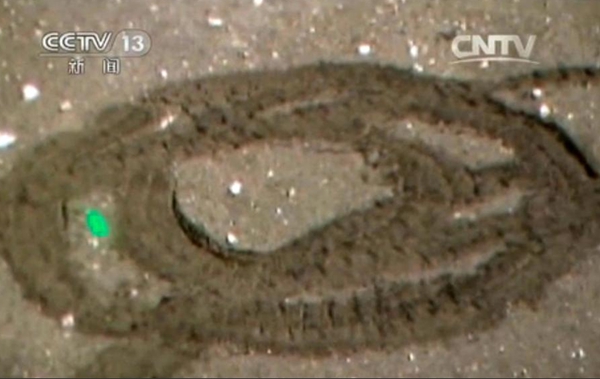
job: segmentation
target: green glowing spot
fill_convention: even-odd
[[[87,226],[93,236],[99,238],[107,238],[110,234],[110,228],[109,223],[105,216],[102,213],[102,212],[96,209],[91,209],[86,212],[86,220]]]

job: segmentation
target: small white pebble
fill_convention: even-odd
[[[219,27],[223,26],[224,22],[223,19],[216,17],[211,17],[208,17],[208,24],[212,27]]]
[[[231,183],[228,189],[230,194],[234,196],[237,196],[241,194],[242,190],[242,183],[238,181],[233,181],[235,182]]]
[[[134,298],[138,297],[139,293],[139,290],[135,288],[132,288],[130,291],[130,295],[133,299]]]
[[[166,80],[168,77],[168,71],[165,69],[161,69],[159,72],[160,75],[162,79]]]
[[[254,6],[258,7],[262,5],[263,4],[263,0],[253,0],[253,2]]]
[[[412,362],[415,360],[415,356],[411,351],[408,355],[408,359],[411,363]]]
[[[36,100],[40,95],[40,91],[35,85],[31,84],[27,84],[23,86],[22,91],[23,98],[26,102],[30,102]]]
[[[568,113],[567,115],[567,119],[570,120],[572,120],[574,117],[573,113]]]
[[[425,71],[424,70],[423,66],[417,63],[416,62],[413,66],[413,70],[420,73],[421,72]]]
[[[416,59],[419,55],[419,48],[418,46],[411,43],[410,45],[409,52],[410,56],[414,59]]]
[[[578,349],[578,350],[571,353],[571,358],[576,359],[584,359],[586,355],[584,350],[581,348]]]
[[[236,235],[230,232],[228,233],[227,234],[226,239],[228,244],[233,245],[237,244],[239,241]]]
[[[69,313],[61,317],[61,324],[63,328],[68,329],[73,328],[75,325],[75,319],[73,314],[71,313]]]
[[[10,133],[6,132],[0,132],[0,149],[8,148],[9,146],[13,145],[16,141],[16,136]]]
[[[279,53],[276,51],[272,51],[272,55],[271,53],[273,59],[278,59],[279,57]]]
[[[274,176],[274,172],[273,170],[269,170],[267,174],[268,179],[269,178],[273,178]]]
[[[276,210],[276,214],[278,215],[282,215],[282,209],[279,207],[277,207]]]
[[[480,69],[481,68],[485,69],[489,67],[489,61],[487,60],[483,60],[480,65]]]
[[[539,115],[543,118],[545,118],[549,116],[551,112],[551,111],[550,107],[546,104],[545,103],[541,105],[539,109]]]
[[[295,197],[296,193],[296,189],[293,187],[292,187],[287,191],[287,195],[290,199],[291,198]]]
[[[158,5],[154,4],[152,4],[149,9],[153,13],[155,13],[159,11],[159,9]]]
[[[533,98],[538,99],[542,97],[543,96],[543,92],[542,89],[538,88],[534,88],[531,93],[533,97]]]
[[[406,124],[406,128],[410,130],[414,129],[413,128],[413,124],[409,122]]]
[[[69,100],[65,100],[61,102],[59,108],[61,112],[67,112],[71,110],[72,110],[73,107],[71,102]]]
[[[363,43],[365,44],[360,44],[357,49],[358,53],[363,56],[365,56],[371,54],[372,50],[371,46],[369,44]]]
[[[161,119],[159,127],[161,128],[159,129],[165,129],[174,122],[175,118],[175,116],[171,114],[169,114],[167,115]]]

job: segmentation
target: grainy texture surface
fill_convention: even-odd
[[[598,6],[589,1],[568,7],[560,2],[517,3],[507,8],[496,3],[430,2],[265,2],[259,6],[243,2],[153,4],[138,2],[81,4],[16,2],[3,4],[0,46],[3,50],[2,129],[17,133],[17,144],[2,153],[3,199],[20,209],[1,215],[29,227],[19,231],[3,229],[2,239],[18,239],[16,249],[1,244],[9,263],[2,275],[3,371],[6,375],[141,374],[238,375],[418,375],[597,375],[598,314],[595,251],[584,248],[595,227],[594,167],[597,161],[593,129],[598,125],[596,70],[551,70],[555,65],[596,65],[598,61]],[[149,240],[117,236],[114,244],[104,241],[92,248],[76,236],[80,249],[60,251],[60,241],[52,239],[58,227],[66,226],[64,214],[78,214],[78,204],[93,204],[118,218],[136,210],[124,193],[149,188],[147,202],[164,197],[171,185],[162,167],[180,154],[178,140],[189,144],[190,151],[240,144],[274,131],[282,138],[300,137],[346,140],[374,164],[379,159],[384,183],[398,188],[398,171],[404,173],[403,194],[420,206],[405,214],[396,211],[397,196],[364,214],[350,216],[283,249],[322,252],[323,239],[347,235],[348,227],[360,226],[370,211],[405,221],[403,227],[419,229],[419,207],[433,204],[438,212],[462,211],[499,188],[493,178],[517,177],[515,188],[523,191],[523,206],[517,204],[515,214],[494,213],[471,232],[447,230],[440,220],[438,238],[403,247],[419,278],[430,268],[425,286],[416,289],[416,302],[406,293],[375,283],[375,292],[356,297],[367,301],[390,299],[390,292],[420,311],[413,329],[402,331],[407,319],[372,316],[347,322],[363,328],[356,333],[330,328],[341,336],[329,356],[279,352],[293,347],[314,352],[324,340],[322,323],[333,319],[304,302],[332,294],[335,306],[341,286],[368,287],[380,269],[360,262],[365,277],[345,277],[343,282],[330,281],[337,275],[325,275],[314,289],[302,282],[303,269],[283,274],[269,269],[269,262],[244,266],[267,272],[260,280],[292,278],[301,285],[289,293],[286,286],[261,292],[267,300],[303,293],[296,303],[311,317],[272,324],[273,331],[245,322],[264,320],[255,305],[231,304],[234,316],[240,308],[256,316],[243,320],[220,318],[226,296],[235,296],[235,282],[227,281],[228,270],[218,271],[219,257],[184,265]],[[92,62],[85,77],[66,76],[66,62],[38,59],[38,30],[69,29],[76,25],[81,29],[142,27],[154,37],[154,49],[146,59],[128,61],[120,78],[103,77]],[[451,132],[463,127],[508,142],[517,163],[474,173],[438,156],[439,152],[402,140],[394,143],[368,125],[382,124],[380,114],[392,122],[410,117]],[[302,83],[308,97],[324,104],[294,112],[294,78],[302,77],[302,69],[268,74],[242,74],[207,80],[206,101],[198,93],[186,100],[196,84],[168,85],[137,107],[123,104],[161,86],[165,69],[169,80],[230,71],[293,67],[310,61],[355,59],[357,45],[371,43],[372,55],[360,59],[392,62],[400,67],[424,66],[427,73],[475,80],[461,84],[401,71],[355,66],[356,78],[342,70],[338,81],[314,68],[305,69],[306,78],[325,77],[323,82],[308,80]],[[450,42],[443,37],[452,28],[473,33],[509,32],[538,35],[535,56],[549,71],[538,77],[527,75],[528,65],[450,66]],[[482,294],[459,280],[450,280],[439,271],[451,267],[460,279],[481,262],[491,267],[504,262],[488,258],[500,256],[515,264],[516,282],[503,280]],[[503,107],[486,96],[492,92],[491,78],[510,108],[521,107],[532,86],[542,87],[554,113],[544,123],[536,116],[538,104],[522,113]],[[265,119],[289,118],[289,128],[279,130],[249,119],[249,111],[278,99],[290,105],[265,114]],[[346,97],[338,104],[327,104],[313,87],[357,86],[367,95]],[[231,132],[214,134],[198,145],[191,136],[208,119],[210,127],[222,116],[237,125]],[[228,88],[244,86],[245,80],[257,80],[267,95],[229,99]],[[183,113],[168,132],[156,137],[148,131],[161,123],[162,109]],[[298,260],[283,260],[283,267],[323,270],[312,253]],[[451,266],[443,254],[432,261],[428,253],[453,241],[459,263]],[[43,92],[39,100],[25,104],[18,93],[26,82],[34,82]],[[193,269],[214,263],[217,293],[198,284],[208,277]],[[459,296],[439,297],[434,278],[442,274],[441,287],[453,284]],[[34,153],[30,148],[48,135],[64,129],[80,132],[44,142]],[[497,277],[505,279],[510,271],[503,269],[479,275],[480,284]],[[167,227],[180,227],[159,213],[170,205],[148,209]],[[385,343],[380,328],[394,327],[390,337],[406,335],[406,340]],[[347,121],[355,118],[366,139],[347,132]],[[471,251],[459,249],[482,238],[494,242]],[[548,287],[545,282],[567,272],[579,260],[571,275]],[[407,276],[402,264],[388,266],[391,276]],[[196,300],[214,296],[213,307],[194,307]],[[121,221],[141,231],[148,230],[133,217]],[[429,320],[453,338],[440,341]],[[223,17],[224,27],[210,27],[207,17]],[[295,325],[304,327],[296,341],[286,329]],[[421,47],[418,58],[408,56],[410,42]],[[68,98],[74,110],[60,113],[59,104]],[[574,144],[565,143],[554,130],[563,128]],[[111,196],[87,189],[122,188]],[[155,246],[136,256],[133,244]],[[57,211],[43,212],[49,201],[61,203]],[[99,127],[119,131],[93,138]],[[145,169],[159,173],[149,187]],[[426,169],[393,164],[409,160]],[[480,232],[499,223],[493,237]],[[509,301],[526,298],[533,308]],[[155,309],[175,315],[157,319]],[[283,97],[268,95],[275,88],[282,88]],[[326,117],[331,127],[314,129]],[[330,268],[335,272],[343,267],[334,259]],[[129,297],[145,299],[132,307]],[[506,83],[503,77],[525,72]],[[528,254],[509,253],[521,246]],[[364,327],[366,320],[373,320],[373,330]],[[241,336],[228,334],[233,329],[244,331]],[[381,246],[382,255],[396,248]],[[476,299],[495,299],[471,306]],[[378,85],[376,71],[386,78]],[[470,312],[478,323],[467,323]],[[30,254],[18,254],[37,244]],[[130,186],[122,182],[132,173]],[[372,238],[384,246],[387,239]],[[201,350],[200,360],[189,362]],[[62,151],[81,152],[71,157]],[[348,112],[335,111],[346,104]],[[325,99],[337,95],[326,91]]]

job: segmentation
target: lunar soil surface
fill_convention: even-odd
[[[503,319],[508,302],[536,303],[548,285],[598,244],[599,191],[595,167],[555,123],[507,106],[493,97],[499,86],[523,82],[598,81],[598,70],[589,68],[542,71],[498,83],[438,79],[383,65],[323,63],[285,70],[234,74],[168,85],[135,102],[105,109],[86,130],[50,139],[19,160],[2,182],[0,239],[3,254],[28,297],[54,318],[72,311],[80,332],[151,340],[155,347],[133,360],[137,348],[94,363],[81,374],[118,370],[152,376],[172,374],[181,362],[196,356],[211,342],[229,342],[265,351],[323,354],[333,351],[402,345],[487,329]],[[201,166],[195,159],[263,144],[299,144],[356,152],[365,163],[360,181],[386,190],[366,206],[335,215],[278,245],[238,248],[234,242],[210,231],[193,211],[199,204],[183,205],[195,170],[180,171],[181,165]],[[99,291],[97,282],[86,276],[73,251],[78,240],[71,224],[77,213],[75,200],[101,192],[111,201],[98,201],[107,211],[114,233],[100,242],[119,259],[140,267],[166,286],[144,302],[121,289]],[[494,163],[463,160],[459,154],[434,142],[440,134],[459,136],[469,133],[499,144],[510,158]],[[423,138],[393,138],[395,127],[406,121],[429,125]],[[160,115],[176,108],[179,113],[168,128],[160,128]]]

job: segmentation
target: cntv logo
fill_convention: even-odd
[[[538,64],[540,63],[530,59],[531,54],[536,40],[536,35],[528,35],[525,44],[523,39],[517,35],[490,35],[486,36],[476,35],[458,35],[453,39],[451,47],[453,53],[457,60],[449,63],[453,64],[470,62],[493,61],[516,62],[523,63]],[[516,57],[511,51],[511,45],[513,48],[513,52],[516,52]]]

